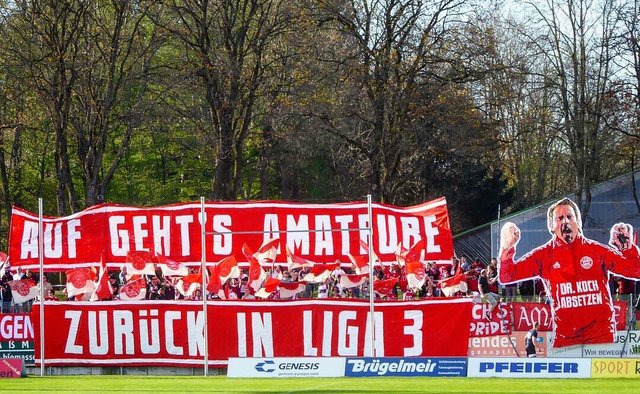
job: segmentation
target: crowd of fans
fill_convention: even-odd
[[[419,288],[410,288],[405,267],[401,267],[397,264],[374,267],[374,281],[396,279],[398,283],[385,293],[374,292],[376,300],[412,300],[444,297],[441,287],[442,280],[462,274],[467,287],[453,294],[454,297],[479,297],[483,292],[478,283],[481,276],[487,277],[488,291],[498,299],[514,302],[517,298],[542,302],[548,301],[541,281],[528,281],[515,285],[500,286],[497,280],[497,262],[494,257],[487,265],[478,258],[470,261],[464,257],[459,258],[454,257],[449,264],[442,265],[431,262],[425,263],[425,278],[423,286]],[[113,299],[120,299],[119,289],[132,280],[144,280],[146,288],[145,298],[149,300],[202,300],[202,292],[200,288],[185,294],[179,287],[180,277],[163,276],[159,269],[155,275],[134,276],[128,275],[124,265],[120,270],[109,273],[109,281],[113,290]],[[319,283],[306,282],[304,290],[289,299],[368,298],[370,289],[368,281],[356,287],[346,287],[341,284],[341,276],[354,273],[352,269],[340,267],[331,272],[327,279]],[[12,292],[8,282],[18,280],[29,280],[39,283],[39,277],[29,270],[7,268],[0,279],[1,313],[30,312],[32,301],[17,304],[12,301]],[[223,287],[225,299],[256,299],[255,290],[248,285],[248,272],[245,268],[238,278],[231,278]],[[288,270],[285,266],[274,265],[265,269],[268,277],[279,279],[281,283],[301,282],[311,269],[305,268]],[[621,298],[636,291],[633,281],[612,276],[610,280],[612,294],[617,295]],[[56,292],[44,276],[46,300],[89,300],[90,293],[67,298],[66,288]],[[267,299],[281,299],[279,292],[274,290]],[[209,294],[210,299],[221,298],[215,294]],[[191,273],[196,273],[198,269],[190,268]]]

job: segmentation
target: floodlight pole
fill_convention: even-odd
[[[367,194],[368,223],[368,239],[369,279],[369,293],[370,315],[371,334],[370,338],[371,350],[371,357],[375,357],[375,329],[374,306],[373,276],[374,267],[373,256],[373,240],[372,227],[373,229],[372,205],[371,194]]]
[[[207,307],[207,276],[208,274],[206,270],[206,240],[205,223],[206,219],[205,210],[205,201],[204,197],[200,197],[200,213],[201,235],[201,270],[202,281],[201,285],[202,303],[204,318],[204,358],[203,373],[206,378],[208,375],[208,330]]]
[[[43,265],[44,259],[43,218],[43,202],[42,198],[38,198],[38,244],[39,268],[39,280],[40,306],[39,310],[40,342],[40,377],[44,376],[45,372],[45,339],[44,332],[45,328],[44,323],[44,287],[43,283],[44,275],[44,270]]]

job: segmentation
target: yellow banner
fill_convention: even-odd
[[[591,374],[592,378],[617,378],[621,377],[634,378],[640,378],[640,359],[602,358],[592,359],[592,365]]]

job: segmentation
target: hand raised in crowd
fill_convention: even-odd
[[[633,228],[630,224],[624,223],[618,223],[611,227],[609,245],[615,248],[621,252],[627,250],[633,246]]]
[[[501,230],[500,239],[500,250],[507,250],[512,248],[516,245],[520,238],[520,229],[515,224],[511,222],[506,222],[503,226]]]

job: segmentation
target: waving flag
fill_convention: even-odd
[[[446,297],[450,297],[459,292],[466,292],[467,290],[466,275],[462,271],[460,266],[458,266],[456,273],[454,276],[444,279],[440,281],[440,285],[442,292]]]
[[[271,263],[275,262],[276,257],[278,254],[279,242],[279,238],[274,238],[263,243],[263,244],[253,256],[257,259],[260,264]]]
[[[156,255],[157,261],[159,266],[162,271],[162,276],[185,276],[189,274],[188,268],[182,264],[162,255]]]
[[[417,261],[407,260],[405,264],[406,270],[407,275],[406,275],[408,287],[411,289],[420,289],[424,284],[426,280],[426,276],[425,272],[424,265],[421,261]]]
[[[293,255],[293,254],[287,246],[286,250],[287,260],[289,270],[298,269],[305,267],[309,267],[313,266],[314,262],[308,260],[298,256]]]
[[[222,298],[226,298],[222,286],[231,278],[238,278],[240,275],[240,270],[237,264],[237,259],[233,255],[223,259],[218,263],[209,269],[210,277],[207,286],[207,291],[212,294],[216,294]]]
[[[101,262],[101,266],[97,284],[94,291],[90,297],[90,301],[102,300],[111,299],[113,296],[113,288],[110,283],[109,278],[108,272],[105,261],[103,259]]]
[[[78,268],[66,271],[66,276],[67,284],[66,282],[67,296],[70,297],[74,297],[78,295],[86,294],[91,295],[95,289],[95,285],[96,275],[92,268]]]
[[[142,275],[155,275],[155,270],[153,262],[157,260],[156,257],[147,251],[130,251],[127,255],[125,264],[127,273],[128,277],[129,276],[137,274]]]
[[[301,292],[305,290],[306,286],[306,282],[290,282],[286,283],[281,281],[278,287],[279,287],[280,298],[284,299],[292,297]]]
[[[198,273],[188,275],[183,277],[179,279],[176,286],[176,290],[185,297],[191,297],[195,291],[201,287],[202,279],[202,275],[199,271]]]
[[[264,283],[264,286],[259,289],[255,294],[255,296],[261,298],[265,298],[269,297],[270,294],[277,290],[279,283],[280,285],[280,280],[275,278],[269,278],[268,277]]]
[[[412,246],[407,250],[402,247],[402,244],[398,244],[396,251],[396,260],[402,268],[406,263],[408,261],[424,261],[425,243],[424,239],[421,239]]]
[[[348,258],[352,263],[354,267],[355,273],[364,275],[369,274],[370,270],[369,265],[369,256],[354,256],[348,252],[347,254]]]
[[[314,283],[321,283],[326,281],[330,276],[332,271],[336,269],[340,266],[340,262],[338,261],[334,263],[317,263],[313,265],[310,272],[305,275],[303,279],[304,281]]]
[[[23,279],[19,280],[14,280],[7,282],[10,288],[12,293],[13,301],[15,304],[19,304],[29,300],[33,299],[38,296],[39,292],[39,288],[33,279]]]
[[[139,279],[133,280],[121,287],[119,291],[119,296],[121,300],[142,300],[146,298],[146,281],[141,278]]]
[[[357,287],[365,283],[368,279],[369,275],[367,274],[355,275],[345,274],[340,276],[340,288],[350,288]]]
[[[266,273],[262,268],[258,260],[245,242],[242,249],[245,256],[249,262],[250,266],[249,268],[248,283],[247,285],[252,288],[255,293],[261,288],[263,282],[267,277]]]
[[[374,281],[373,288],[375,293],[381,296],[387,296],[393,289],[398,281],[398,278],[392,278],[384,280],[378,280]]]

